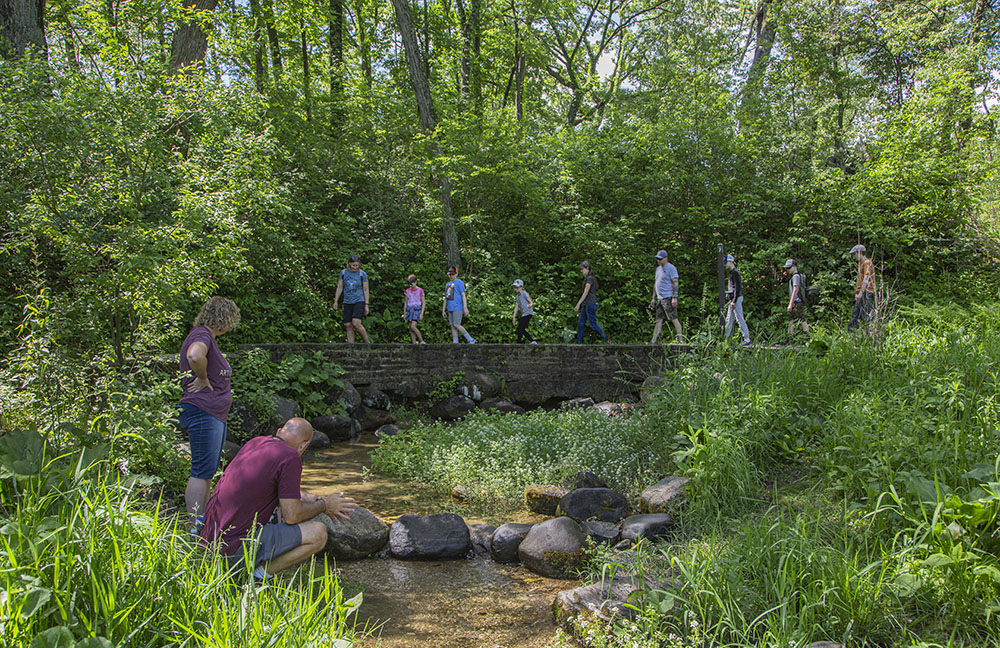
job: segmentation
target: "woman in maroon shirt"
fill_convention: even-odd
[[[195,320],[194,325],[181,347],[180,358],[181,382],[184,392],[179,404],[180,409],[179,424],[189,435],[192,465],[185,493],[186,506],[195,532],[201,521],[208,495],[211,480],[219,466],[222,448],[226,435],[226,423],[232,402],[232,396],[230,383],[232,370],[216,344],[216,337],[230,331],[238,324],[240,317],[239,309],[233,301],[220,297],[212,297],[202,308]]]

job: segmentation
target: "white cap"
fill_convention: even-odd
[[[866,248],[863,244],[860,244],[853,246],[850,251],[850,254],[861,253],[862,253],[866,252]]]
[[[520,279],[516,279],[513,283],[514,288],[515,287],[522,287],[524,286],[524,282]]]
[[[796,265],[796,260],[792,258],[788,258],[790,259],[787,259],[783,267],[787,269],[792,267]]]
[[[732,254],[727,254],[724,259],[724,262],[734,262],[735,264],[735,258]]]

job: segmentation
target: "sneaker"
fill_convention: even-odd
[[[467,341],[468,344],[476,344],[477,342],[477,340],[473,338],[472,338]]]
[[[538,343],[534,340],[530,342],[531,345],[535,345]]]
[[[255,583],[260,584],[266,583],[274,577],[271,574],[267,573],[265,566],[261,565],[256,568],[253,573],[253,576]]]
[[[741,347],[746,348],[751,348],[752,345],[751,344],[749,341],[745,341],[741,343]]]
[[[425,341],[421,341],[420,344],[426,344],[426,343]]]
[[[200,536],[201,531],[204,526],[204,515],[200,515],[196,517],[195,522],[188,530],[189,534],[196,536]]]

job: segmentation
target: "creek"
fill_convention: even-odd
[[[347,596],[363,591],[364,601],[357,615],[358,627],[368,626],[369,632],[363,646],[389,648],[542,648],[549,646],[556,633],[551,606],[557,592],[574,587],[577,582],[542,578],[516,565],[502,565],[485,558],[430,562],[402,561],[389,558],[372,558],[337,563],[339,576]],[[404,513],[432,514],[447,511],[462,512],[453,501],[426,485],[369,473],[371,452],[377,445],[377,438],[367,434],[354,442],[336,444],[307,458],[303,468],[302,486],[306,491],[321,495],[342,491],[389,523]],[[543,519],[523,510],[503,521],[534,522]],[[486,521],[470,516],[465,518],[468,524]]]

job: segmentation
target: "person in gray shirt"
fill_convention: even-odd
[[[517,279],[512,283],[516,293],[515,308],[511,322],[517,326],[516,335],[516,339],[518,343],[522,343],[526,339],[531,344],[537,343],[527,329],[534,314],[533,307],[533,302],[528,293],[524,288],[524,283],[521,279]],[[517,316],[520,310],[520,317]]]
[[[735,319],[738,324],[743,337],[742,347],[750,347],[750,340],[748,328],[746,324],[743,312],[743,287],[741,275],[736,266],[735,258],[731,255],[725,255],[725,267],[729,271],[727,296],[728,310],[725,332],[726,338],[730,337]]]

